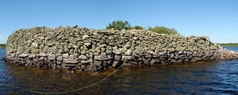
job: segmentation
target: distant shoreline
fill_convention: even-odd
[[[218,45],[225,46],[238,46],[238,43],[217,43]]]
[[[6,44],[0,44],[0,48],[5,48],[6,46]]]

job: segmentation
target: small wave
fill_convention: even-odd
[[[206,93],[217,94],[217,95],[224,94],[229,94],[236,95],[238,92],[238,91],[226,89],[217,89],[211,88],[207,88],[202,91],[205,91]]]

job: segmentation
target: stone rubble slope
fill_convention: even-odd
[[[225,59],[234,59],[238,58],[237,53],[229,51],[224,49],[220,46],[213,43],[210,40],[207,36],[194,36],[186,37],[179,35],[175,35],[157,34],[157,33],[145,30],[100,30],[90,29],[83,27],[78,27],[77,25],[72,27],[63,27],[61,26],[54,29],[46,27],[37,27],[26,29],[20,29],[11,34],[8,39],[6,44],[7,54],[5,59],[8,63],[12,63],[17,65],[21,65],[33,67],[74,70],[85,71],[97,71],[102,69],[115,68],[123,64],[124,67],[139,66],[154,65],[158,64],[160,65],[164,65],[176,63],[180,63],[202,61]]]

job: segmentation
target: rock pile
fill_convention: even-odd
[[[102,69],[115,68],[123,64],[123,66],[140,66],[160,64],[163,65],[176,63],[180,63],[202,61],[221,59],[228,59],[224,56],[220,57],[223,50],[222,47],[211,42],[208,37],[204,36],[199,37],[195,36],[186,37],[179,35],[170,35],[158,34],[150,31],[144,30],[99,30],[84,28],[85,27],[80,28],[77,25],[72,27],[63,27],[61,26],[54,29],[46,27],[36,27],[28,29],[19,29],[9,36],[6,46],[7,51],[6,60],[9,63],[20,65],[35,67],[45,68],[62,69],[74,70],[87,71],[96,71]]]
[[[220,54],[219,58],[217,59],[223,60],[227,60],[238,59],[238,53],[234,51],[226,50],[228,49],[223,49],[221,53]]]

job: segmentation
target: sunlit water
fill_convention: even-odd
[[[19,66],[8,64],[7,65],[4,61],[0,61],[0,95],[9,94],[46,94],[50,92],[58,94],[71,94],[76,95],[80,94],[87,95],[94,95],[103,94],[116,95],[120,94],[132,95],[130,94],[136,95],[141,94],[146,95],[150,94],[154,95],[161,94],[165,95],[174,94],[181,94],[179,95],[190,94],[196,95],[205,94],[211,95],[224,94],[238,94],[238,60],[231,60],[229,61],[224,61],[202,62],[197,63],[175,64],[167,66],[153,66],[142,68],[127,68],[121,69],[105,80],[91,87],[86,87],[92,84],[100,81],[112,72],[114,70],[109,70],[97,73],[98,72],[81,72],[72,74],[59,72],[58,70],[42,70],[42,69]],[[0,49],[0,59],[5,55],[6,51],[5,49]],[[238,47],[224,47],[230,50],[238,51]],[[64,91],[72,91],[67,93]]]

